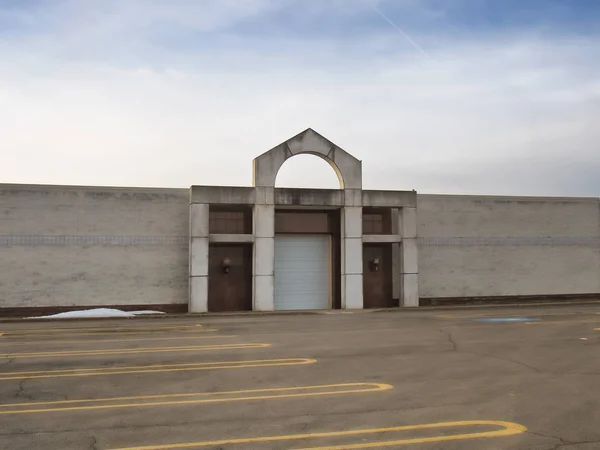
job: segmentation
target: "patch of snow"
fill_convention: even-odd
[[[66,312],[45,316],[29,317],[33,319],[62,319],[85,318],[131,318],[137,315],[164,314],[164,312],[147,310],[137,311],[122,311],[117,309],[103,308],[96,308],[94,309]]]

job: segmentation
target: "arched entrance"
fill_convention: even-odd
[[[362,162],[311,129],[308,129],[256,158],[253,162],[253,179],[257,199],[265,200],[255,206],[255,239],[254,278],[255,282],[254,309],[321,309],[334,307],[349,308],[362,308]],[[274,189],[277,175],[284,162],[293,157],[304,154],[313,155],[321,158],[330,164],[338,178],[340,190],[329,193],[314,193],[319,199],[301,190]]]
[[[385,304],[373,301],[376,291],[385,301],[391,289],[394,305],[418,306],[417,197],[415,191],[362,191],[362,162],[311,129],[307,129],[253,160],[253,187],[192,186],[190,205],[190,311],[201,312],[211,309],[251,309],[259,311],[333,307],[345,309],[358,309]],[[338,178],[340,189],[314,189],[274,188],[279,170],[288,159],[304,154],[317,156],[329,164]],[[319,293],[310,298],[298,292],[285,291],[288,285],[296,282],[303,271],[312,273],[313,278],[300,283],[305,286],[319,286]],[[296,264],[302,259],[310,259],[304,266],[288,269],[288,280],[279,278],[279,285],[284,287],[284,296],[276,299],[277,274],[282,272],[283,264]],[[284,297],[297,294],[301,304],[289,306]],[[288,236],[287,242],[282,241],[276,246],[277,236]],[[231,280],[237,274],[245,279],[243,283]],[[370,279],[363,283],[366,270]],[[389,270],[393,276],[390,289]],[[239,289],[228,289],[234,283]],[[303,242],[300,235],[308,236]],[[374,249],[384,249],[379,254]]]

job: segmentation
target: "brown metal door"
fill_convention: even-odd
[[[212,244],[209,248],[209,269],[208,292],[208,311],[213,312],[252,310],[252,249],[251,245]]]
[[[392,277],[392,251],[391,244],[365,244],[363,248],[363,286],[364,308],[382,308],[399,306],[393,298]]]

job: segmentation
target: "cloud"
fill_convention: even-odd
[[[431,15],[431,2],[403,1],[390,8],[387,2],[375,3],[393,19],[408,18],[401,25],[434,59],[426,59],[370,9],[373,2],[354,0],[341,4],[307,1],[300,10],[296,1],[249,0],[245,1],[160,2],[139,0],[92,2],[64,1],[52,4],[32,2],[27,8],[0,9],[0,25],[12,17],[12,27],[0,35],[0,75],[1,179],[6,182],[117,185],[189,186],[193,184],[242,185],[251,183],[250,159],[310,126],[362,160],[366,187],[437,192],[550,195],[598,195],[600,185],[591,169],[600,166],[599,135],[595,122],[600,113],[600,85],[598,81],[600,37],[562,32],[551,37],[532,28],[480,34],[477,39],[416,25],[417,21],[443,21],[452,11]],[[282,185],[335,187],[335,178],[327,164],[315,158],[296,158],[285,164],[278,181]],[[355,32],[326,33],[328,23],[331,27],[355,26]],[[411,14],[397,16],[399,5]]]

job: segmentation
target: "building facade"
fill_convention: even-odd
[[[0,184],[0,315],[46,313],[98,307],[129,309],[156,309],[168,312],[311,310],[407,307],[456,302],[522,301],[571,298],[600,300],[600,198],[571,198],[441,195],[425,195],[410,191],[363,190],[361,161],[309,128],[253,160],[253,187],[198,186],[182,189]],[[328,161],[340,180],[340,190],[275,188],[276,175],[284,162],[298,154],[310,154]]]
[[[191,190],[190,225],[190,311],[196,312],[252,309],[262,311],[312,309],[354,309],[401,306],[418,307],[417,198],[415,192],[362,190],[362,164],[359,160],[309,128],[253,160],[253,188],[233,187],[193,186]],[[286,160],[300,154],[311,154],[322,158],[332,166],[340,181],[340,190],[322,190],[275,188],[277,173]]]

